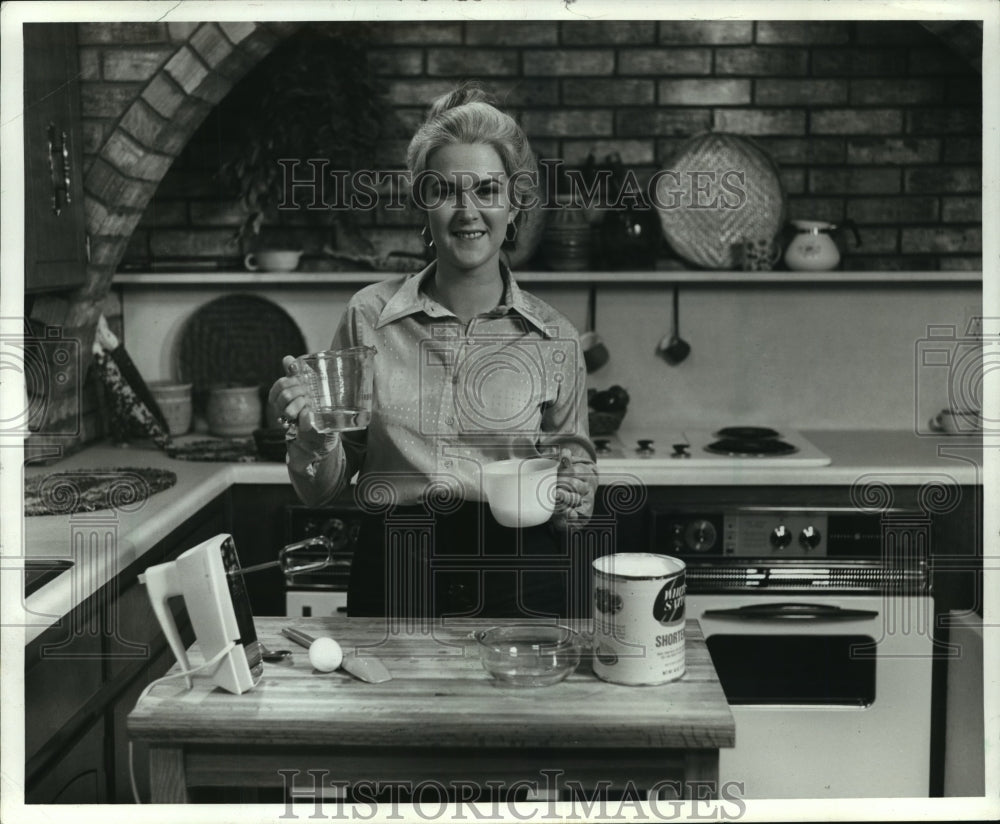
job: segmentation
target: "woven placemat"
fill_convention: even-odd
[[[665,237],[676,253],[689,262],[708,269],[734,269],[738,266],[737,247],[744,239],[774,238],[785,222],[785,196],[777,166],[768,154],[746,137],[725,133],[710,133],[696,136],[681,146],[669,162],[658,182],[656,204]]]
[[[281,359],[284,355],[305,355],[305,340],[295,321],[281,308],[269,300],[253,295],[228,295],[209,302],[196,311],[187,322],[181,337],[178,368],[180,381],[193,383],[192,398],[195,411],[204,413],[209,389],[217,385],[261,386],[263,393],[283,374]]]
[[[177,478],[175,472],[152,468],[110,468],[89,470],[63,471],[26,479],[24,494],[24,510],[26,516],[63,515],[107,509],[119,509],[125,511],[137,511],[148,497],[175,485]]]

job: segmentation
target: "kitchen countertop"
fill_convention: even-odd
[[[551,778],[562,786],[568,780],[652,788],[679,766],[688,781],[718,782],[718,749],[735,746],[735,724],[698,622],[689,618],[684,631],[686,671],[679,679],[659,686],[627,687],[596,678],[589,650],[566,680],[543,688],[510,687],[493,680],[482,668],[472,631],[503,621],[452,619],[427,625],[395,625],[382,618],[255,618],[257,637],[271,649],[289,645],[279,630],[288,623],[315,637],[330,636],[361,658],[374,651],[393,677],[378,684],[363,683],[344,672],[317,673],[303,648],[294,646],[291,657],[280,664],[263,664],[263,677],[253,690],[237,696],[215,687],[211,680],[196,674],[190,692],[179,678],[154,686],[127,718],[130,737],[151,743],[152,803],[187,801],[186,785],[228,785],[242,781],[254,786],[282,785],[282,770],[294,767],[302,772],[323,769],[349,785],[375,777],[418,781],[500,780],[510,787],[523,780],[537,781],[546,769],[559,771]],[[191,649],[192,667],[204,661],[198,648]],[[589,622],[566,622],[578,629],[589,629]]]
[[[152,496],[131,511],[111,510],[104,511],[116,524],[117,550],[114,562],[80,568],[86,559],[79,557],[73,570],[48,582],[26,600],[25,641],[29,642],[113,577],[136,560],[208,502],[234,484],[288,484],[284,463],[213,463],[178,460],[151,446],[116,447],[103,443],[84,449],[50,466],[25,468],[25,477],[69,470],[121,467],[169,469],[177,474],[177,485]],[[904,430],[807,430],[803,433],[833,460],[828,467],[774,469],[757,460],[735,468],[650,468],[641,458],[601,459],[597,465],[603,482],[630,482],[661,486],[754,486],[851,485],[863,476],[874,474],[883,482],[917,486],[931,479],[951,478],[958,485],[982,484],[982,440],[956,436],[921,437]],[[22,519],[21,553],[5,548],[4,569],[17,568],[18,558],[73,559],[72,535],[76,522],[69,516],[36,516]]]

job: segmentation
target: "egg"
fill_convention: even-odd
[[[324,672],[330,672],[339,668],[343,659],[343,652],[341,646],[334,639],[327,637],[322,637],[315,640],[310,646],[308,652],[309,661],[315,669]]]

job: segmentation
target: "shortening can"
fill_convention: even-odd
[[[631,685],[649,685],[666,683],[680,678],[685,673],[685,563],[677,558],[651,553],[618,553],[599,557],[593,561],[594,653],[593,669],[599,677],[610,682]]]

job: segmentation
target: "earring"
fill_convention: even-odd
[[[518,228],[515,222],[511,221],[513,222],[508,223],[505,234],[505,240],[510,243],[514,243],[516,239],[518,231]]]
[[[420,236],[426,248],[433,248],[434,244],[433,237],[429,237],[428,231],[429,227],[425,225],[420,232]]]

